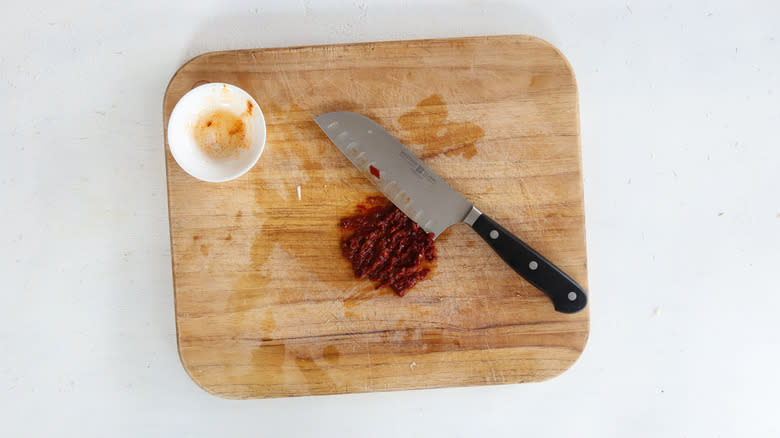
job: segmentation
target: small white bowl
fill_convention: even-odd
[[[241,176],[255,165],[263,151],[266,137],[266,128],[264,116],[258,104],[247,92],[233,85],[221,83],[208,83],[192,89],[181,98],[173,109],[169,120],[167,134],[169,148],[176,162],[189,174],[198,179],[209,182],[224,182]]]

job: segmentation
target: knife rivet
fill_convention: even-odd
[[[494,240],[498,238],[499,234],[500,233],[496,230],[492,230],[489,234],[490,238]]]
[[[568,293],[567,298],[571,301],[575,301],[577,298],[577,293],[572,291]]]
[[[538,267],[538,263],[536,261],[533,261],[529,262],[529,269],[534,270],[536,270]]]

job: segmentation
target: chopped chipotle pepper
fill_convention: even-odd
[[[400,297],[429,274],[430,269],[422,266],[424,261],[430,262],[436,260],[436,252],[433,233],[427,233],[395,206],[382,197],[372,197],[367,199],[366,204],[358,206],[359,214],[341,220],[341,229],[354,232],[342,240],[342,253],[351,262],[356,278],[366,277],[377,282],[376,289],[389,285]]]

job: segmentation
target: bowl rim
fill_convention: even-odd
[[[216,183],[229,181],[244,175],[255,166],[264,150],[266,139],[266,133],[267,129],[264,114],[261,107],[250,93],[240,87],[224,82],[210,82],[193,88],[186,93],[178,100],[170,114],[168,121],[166,132],[166,141],[168,149],[176,162],[186,173],[195,178],[202,181]],[[175,119],[176,113],[181,111],[180,103],[189,95],[202,92],[206,89],[220,88],[225,86],[232,91],[235,91],[249,99],[257,110],[257,114],[251,117],[261,122],[262,130],[260,137],[260,143],[255,157],[244,166],[234,173],[222,178],[210,178],[197,175],[195,171],[182,164],[180,160],[181,155],[177,156],[176,149],[173,145],[170,140],[172,124]]]

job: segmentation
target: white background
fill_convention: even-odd
[[[776,1],[695,1],[679,2],[571,1],[241,2],[180,0],[171,2],[97,1],[3,1],[0,7],[0,407],[0,435],[137,436],[504,436],[649,437],[778,436],[780,337],[780,133],[780,7]],[[572,369],[552,381],[536,384],[250,401],[227,401],[210,396],[188,380],[176,352],[163,148],[162,97],[168,81],[181,63],[202,52],[226,49],[513,33],[537,35],[557,45],[573,64],[580,90],[592,327],[588,348]]]

